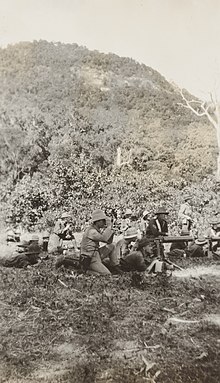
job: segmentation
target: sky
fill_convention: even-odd
[[[158,71],[169,81],[175,82],[179,86],[185,88],[193,94],[203,99],[208,99],[210,92],[215,93],[220,100],[220,0],[0,0],[0,46],[2,47],[22,41],[44,40],[57,42],[74,43],[85,46],[91,50],[95,49],[105,53],[114,53],[120,56],[130,57]]]

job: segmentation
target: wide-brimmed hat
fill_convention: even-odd
[[[158,208],[158,209],[155,214],[157,215],[162,214],[166,214],[167,215],[170,213],[166,211],[168,210],[165,209],[165,207],[162,207]]]
[[[61,218],[63,219],[72,217],[71,216],[71,214],[66,212],[62,213]]]
[[[92,222],[95,222],[101,220],[106,220],[108,218],[102,210],[98,209],[94,211],[93,210],[92,217]]]
[[[216,225],[220,223],[220,218],[218,218],[215,216],[216,217],[212,217],[209,221],[210,224],[212,225]]]
[[[127,229],[124,234],[124,239],[127,239],[136,238],[138,234],[136,229],[135,227],[131,227]]]
[[[151,213],[146,209],[146,211],[145,209],[142,215],[144,217],[145,217]]]
[[[205,245],[207,243],[207,239],[204,237],[199,237],[195,240],[195,244],[200,245]]]
[[[132,215],[132,210],[129,208],[125,210],[125,215]]]

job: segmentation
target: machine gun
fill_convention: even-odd
[[[166,243],[177,243],[184,242],[186,243],[194,241],[194,237],[190,236],[177,236],[179,237],[171,236],[160,236],[156,237],[145,237],[138,241],[137,246],[137,250],[138,250],[142,251],[144,247],[151,245],[153,252],[153,254],[156,258],[150,265],[148,269],[149,272],[155,269],[155,272],[161,272],[164,270],[168,269],[167,265],[169,264],[171,267],[169,268],[176,268],[180,270],[182,270],[182,268],[170,261],[165,255],[164,247],[163,244]]]
[[[182,270],[182,268],[177,265],[169,260],[165,254],[165,252],[163,244],[170,243],[179,243],[183,242],[186,243],[193,242],[196,238],[192,236],[160,236],[155,238],[151,237],[146,237],[141,239],[137,245],[137,250],[142,250],[146,246],[153,245],[153,252],[156,260],[152,262],[147,271],[152,271],[155,265],[155,271],[160,272],[167,268],[167,264],[174,268],[178,268],[176,269]],[[215,252],[213,242],[216,242],[220,248],[220,237],[215,236],[207,238],[208,248],[209,254]],[[219,254],[213,253],[217,255]]]
[[[188,243],[194,241],[194,237],[190,236],[177,236],[179,237],[171,236],[166,236],[162,237],[154,238],[154,239],[156,246],[157,252],[157,256],[166,270],[167,267],[166,266],[167,264],[177,269],[182,270],[182,268],[169,260],[165,255],[165,253],[163,243],[183,243],[181,242]]]

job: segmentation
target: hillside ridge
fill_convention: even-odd
[[[70,198],[78,198],[80,206],[83,198],[91,200],[105,195],[110,185],[117,184],[120,191],[121,185],[126,189],[125,199],[129,199],[129,193],[134,192],[143,198],[145,193],[149,194],[148,187],[152,183],[162,188],[164,184],[177,187],[192,182],[197,182],[207,176],[212,175],[215,169],[216,145],[214,132],[204,119],[200,119],[180,106],[181,97],[176,87],[171,84],[158,72],[144,64],[140,64],[129,58],[122,58],[114,54],[107,54],[89,50],[76,44],[49,43],[45,41],[35,41],[31,43],[20,43],[0,50],[0,78],[2,86],[0,90],[0,119],[2,135],[0,141],[1,198],[14,207],[26,187],[36,187],[36,182],[40,193],[46,188],[50,202],[44,210],[65,206]],[[122,161],[127,165],[116,168],[117,149],[121,148]],[[19,214],[26,215],[25,207]]]

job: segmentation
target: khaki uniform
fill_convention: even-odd
[[[142,271],[146,270],[146,266],[143,255],[140,251],[135,251],[135,243],[130,243],[125,240],[126,239],[122,239],[117,242],[116,247],[116,252],[117,256],[120,260],[120,264],[123,271]]]
[[[91,262],[88,270],[92,271],[99,274],[111,274],[107,267],[101,262],[109,257],[110,261],[110,266],[117,266],[119,263],[115,250],[115,244],[110,243],[114,233],[111,228],[112,227],[108,227],[101,233],[94,225],[90,225],[86,230],[81,241],[80,254],[85,256],[89,256],[91,258]],[[100,248],[100,242],[106,243],[106,245]]]
[[[218,237],[219,237],[219,240],[218,241],[214,241],[212,243],[211,241],[210,250],[215,251],[216,251],[218,247],[220,247],[220,231],[214,229],[214,228],[211,227],[207,229],[205,237],[206,236],[207,238]]]
[[[180,224],[182,228],[182,230],[185,230],[190,231],[192,222],[192,209],[190,205],[186,202],[180,206],[180,209],[178,215],[178,219]]]

